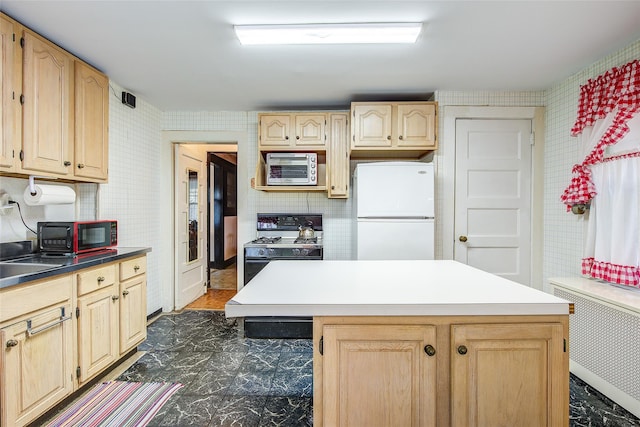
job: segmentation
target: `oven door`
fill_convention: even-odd
[[[244,286],[263,269],[268,264],[270,260],[262,258],[249,258],[248,260],[245,255],[244,270]]]

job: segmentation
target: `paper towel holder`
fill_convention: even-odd
[[[47,177],[43,176],[31,175],[29,177],[29,187],[30,193],[33,197],[34,196],[36,195],[35,178],[41,178],[54,179],[58,179],[56,178]]]

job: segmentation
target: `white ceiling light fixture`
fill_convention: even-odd
[[[344,23],[340,24],[307,24],[285,25],[240,25],[234,26],[237,37],[243,45],[289,44],[360,44],[415,43],[422,27],[422,23]]]

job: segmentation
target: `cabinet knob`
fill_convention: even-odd
[[[18,345],[18,341],[13,339],[11,339],[6,342],[6,347],[9,348],[14,347]]]
[[[81,169],[85,167],[85,165],[80,163],[80,164],[77,165],[78,168]]]
[[[114,302],[118,300],[119,298],[119,296],[115,295],[112,296],[112,301],[114,301]]]
[[[335,188],[334,184],[333,186],[332,184],[331,189],[334,190]]]
[[[387,140],[391,140],[391,136],[389,134],[387,137]]]
[[[133,268],[136,273],[140,268],[141,267],[137,265],[136,264]]]
[[[463,242],[467,242],[468,239],[467,236],[462,235],[460,236],[459,237],[459,241],[465,243]]]
[[[129,293],[129,291],[128,290],[124,290],[122,293],[123,297],[126,297]]]
[[[71,162],[69,161],[64,161],[64,166],[70,166],[71,164]]]
[[[430,357],[435,355],[436,353],[436,352],[435,348],[431,345],[426,345],[424,348],[425,353]]]
[[[100,275],[97,279],[98,283],[100,283],[104,281],[105,281],[105,277],[101,276]]]
[[[289,137],[287,136],[285,136],[285,140],[289,140]]]
[[[300,138],[300,136],[296,136],[296,140],[299,140]]]
[[[459,345],[461,346],[458,346],[457,351],[460,355],[466,355],[468,350],[467,347],[463,345]]]
[[[403,140],[403,136],[401,134],[399,137],[400,140]]]

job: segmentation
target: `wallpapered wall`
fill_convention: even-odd
[[[148,313],[167,306],[172,294],[173,279],[166,271],[173,258],[172,233],[161,220],[161,213],[173,208],[170,203],[172,169],[170,165],[171,147],[163,146],[161,134],[166,130],[213,131],[246,131],[246,149],[238,159],[238,171],[247,175],[244,188],[238,188],[238,195],[247,199],[245,218],[239,218],[239,237],[248,240],[254,235],[255,213],[260,212],[315,212],[325,214],[325,255],[327,259],[346,259],[351,257],[351,239],[352,219],[351,200],[328,199],[322,193],[265,193],[249,189],[249,178],[253,175],[257,157],[257,112],[162,112],[139,97],[136,110],[121,104],[118,94],[124,89],[112,82],[112,96],[110,104],[110,163],[109,183],[98,186],[91,184],[76,185],[78,204],[74,209],[77,219],[117,219],[120,227],[120,246],[148,246],[153,248],[148,260]],[[579,274],[583,231],[583,219],[566,213],[558,198],[568,182],[572,165],[577,162],[577,143],[568,135],[575,116],[579,85],[612,67],[640,57],[640,40],[594,64],[543,92],[472,92],[438,91],[435,98],[441,105],[546,106],[544,219],[545,223],[544,277],[574,275]],[[0,216],[0,225],[3,229],[2,241],[19,240],[26,235],[15,222],[20,220],[12,215],[11,220]],[[2,178],[1,188],[7,187],[13,196],[18,197],[27,181],[22,179]],[[38,211],[26,208],[27,221],[50,219],[40,207]],[[436,257],[442,256],[441,245],[436,241]],[[11,235],[4,235],[8,223],[13,231]],[[443,159],[436,153],[434,160],[437,166]],[[448,195],[437,192],[437,201]],[[436,230],[436,240],[442,239],[441,232]],[[238,240],[240,251],[245,240]]]

